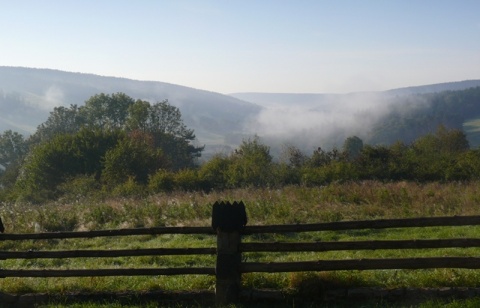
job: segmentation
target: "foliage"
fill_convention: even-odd
[[[107,130],[115,130],[124,128],[128,115],[128,109],[135,103],[134,99],[123,93],[116,93],[109,95],[102,93],[93,96],[86,101],[84,106],[81,107],[79,111],[80,115],[85,119],[86,126],[94,129]]]
[[[129,106],[126,122],[126,127],[128,131],[133,131],[138,130],[142,132],[149,133],[153,138],[154,146],[161,149],[172,163],[171,168],[174,170],[179,170],[185,168],[192,168],[195,164],[195,159],[199,157],[205,147],[196,147],[191,144],[195,139],[194,131],[186,127],[181,118],[181,113],[179,109],[169,104],[167,100],[153,104],[145,101],[138,100],[133,104]]]
[[[119,132],[105,132],[83,129],[75,135],[59,135],[55,137],[49,142],[42,143],[35,147],[27,156],[24,163],[21,168],[19,177],[16,183],[16,187],[20,198],[35,202],[39,202],[46,198],[51,198],[57,195],[57,186],[64,182],[68,178],[78,175],[93,175],[99,177],[103,168],[102,160],[108,150],[114,146],[121,139],[126,137]]]
[[[149,180],[148,185],[149,190],[153,193],[165,192],[169,192],[173,191],[175,183],[174,174],[174,173],[164,169],[160,169],[150,176]]]
[[[76,105],[71,105],[69,109],[63,106],[57,107],[51,112],[47,120],[43,123],[37,127],[37,131],[30,137],[30,143],[37,144],[43,141],[50,140],[57,135],[64,134],[70,134],[78,132],[86,123],[86,119],[84,117],[80,112],[80,108]]]
[[[19,133],[8,130],[0,134],[0,165],[3,169],[7,169],[10,164],[14,163],[19,162],[26,154],[28,150],[28,145],[23,136]]]
[[[55,107],[46,122],[40,125],[31,139],[35,144],[51,139],[57,135],[68,134],[74,134],[83,128],[91,130],[110,131],[120,130],[127,132],[139,131],[146,134],[150,134],[155,142],[154,146],[161,148],[174,164],[172,167],[179,169],[193,166],[194,160],[201,155],[204,147],[196,147],[191,144],[195,139],[194,131],[187,128],[182,119],[180,110],[176,107],[169,104],[167,100],[152,104],[147,101],[135,100],[123,93],[115,93],[110,95],[102,93],[93,96],[86,101],[84,106],[71,105],[70,108],[62,107]]]
[[[261,143],[257,136],[253,139],[243,140],[242,143],[236,151],[232,154],[228,172],[228,184],[232,187],[263,186],[267,186],[273,183],[272,174],[272,158],[269,147]]]
[[[147,141],[129,138],[124,138],[113,147],[106,152],[104,156],[104,167],[102,171],[102,180],[109,185],[113,185],[121,183],[128,178],[134,179],[136,183],[145,184],[148,182],[148,177],[159,169],[168,167],[168,163],[161,150],[152,146]]]
[[[140,185],[135,177],[129,176],[128,176],[126,181],[122,183],[120,183],[115,186],[114,187],[112,191],[112,196],[115,197],[131,197],[135,196],[140,197],[144,194],[145,190],[145,186],[144,185]]]
[[[227,188],[228,182],[228,171],[232,162],[230,158],[224,155],[217,154],[208,161],[204,163],[201,167],[199,171],[199,176],[203,181],[205,186],[204,186],[207,190],[215,188],[221,190]]]
[[[197,191],[201,190],[202,185],[197,172],[196,170],[188,169],[184,169],[179,171],[174,174],[174,179],[175,187],[177,190],[186,191]]]
[[[20,167],[24,158],[28,152],[28,143],[21,134],[8,130],[0,135],[0,185],[9,190],[15,182],[18,176]],[[9,194],[8,192],[0,199],[7,199]]]
[[[150,176],[160,169],[179,170],[195,167],[203,149],[192,144],[195,139],[194,131],[186,127],[182,120],[180,110],[165,101],[152,104],[146,101],[135,100],[123,93],[106,94],[102,93],[93,96],[85,102],[85,106],[55,107],[49,117],[26,142],[20,134],[8,130],[0,136],[0,177],[1,189],[0,200],[20,199],[38,203],[58,196],[69,191],[73,193],[74,189],[67,188],[64,183],[78,176],[93,176],[98,181],[111,188],[117,186],[124,187],[131,180],[143,186],[147,185]]]
[[[348,137],[345,141],[343,147],[343,153],[346,155],[347,159],[352,160],[356,159],[360,154],[363,148],[363,142],[360,138],[356,136],[351,136],[353,137]]]

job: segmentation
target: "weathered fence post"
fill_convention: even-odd
[[[212,211],[212,227],[217,233],[217,250],[216,273],[216,304],[220,306],[237,302],[239,295],[241,284],[241,274],[239,270],[241,262],[241,253],[239,250],[239,246],[241,239],[241,232],[247,222],[247,218],[243,202],[237,203],[236,201],[232,204],[223,201],[214,203]]]

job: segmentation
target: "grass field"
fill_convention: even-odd
[[[465,215],[480,215],[480,183],[438,183],[422,184],[406,182],[384,183],[372,182],[338,183],[320,187],[286,187],[282,189],[243,189],[208,193],[180,193],[155,195],[140,199],[79,200],[75,202],[57,202],[40,206],[2,204],[0,213],[8,233],[29,233],[41,230],[52,231],[72,231],[163,226],[210,226],[211,206],[217,200],[244,200],[249,219],[248,225],[306,223],[387,218]],[[322,286],[402,288],[407,287],[480,287],[480,272],[473,270],[449,269],[403,270],[347,271],[314,273],[244,274],[241,280],[245,288],[268,288],[297,293],[316,284]],[[5,278],[0,281],[0,291],[17,294],[31,293],[110,292],[157,290],[214,290],[215,284],[214,277],[187,275],[182,276],[62,278]],[[110,238],[26,241],[22,242],[3,241],[0,245],[0,249],[22,251],[31,250],[120,249],[174,247],[215,247],[215,237],[206,235],[173,235],[149,236]],[[197,266],[215,266],[215,256],[182,256],[166,257],[145,257],[6,260],[2,261],[2,269],[74,269]],[[245,236],[244,241],[333,241],[391,239],[419,239],[477,237],[480,227],[439,227],[408,229],[367,230],[334,232],[314,232],[298,234]],[[463,249],[348,251],[314,253],[244,253],[243,258],[249,261],[291,261],[329,259],[410,257],[419,256],[479,256],[480,249]],[[442,301],[448,307],[478,306],[480,299]],[[420,307],[438,307],[439,301],[427,301]],[[124,307],[121,303],[109,302],[107,307]],[[387,303],[366,303],[373,307],[384,307]],[[98,303],[84,304],[78,307],[98,307]],[[61,303],[54,303],[54,307],[62,307]]]

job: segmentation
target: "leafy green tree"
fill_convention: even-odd
[[[182,120],[180,110],[176,107],[169,104],[167,100],[151,104],[148,102],[137,100],[134,104],[129,107],[129,115],[127,119],[127,126],[128,130],[138,130],[150,133],[153,138],[155,146],[162,149],[165,154],[172,163],[172,170],[179,170],[194,167],[198,157],[200,157],[204,147],[197,147],[192,144],[195,139],[194,131],[186,127]]]
[[[360,176],[365,179],[381,179],[379,180],[389,179],[390,175],[390,170],[391,152],[389,148],[385,146],[373,146],[367,145],[363,147],[363,148],[358,159],[357,158],[356,164],[358,167]]]
[[[140,184],[147,184],[150,175],[154,174],[158,169],[165,168],[168,163],[160,149],[152,147],[147,138],[142,140],[138,138],[134,139],[130,137],[122,139],[116,146],[110,149],[105,153],[104,162],[104,167],[102,173],[102,179],[110,185],[123,183],[129,178]]]
[[[199,190],[202,188],[202,184],[200,179],[198,176],[197,170],[191,169],[183,169],[178,171],[177,171],[174,176],[174,180],[175,186],[177,190],[186,191],[194,191]]]
[[[48,142],[43,142],[33,148],[26,157],[21,169],[15,186],[19,196],[23,199],[36,202],[40,202],[44,199],[54,198],[57,194],[57,186],[69,178],[79,175],[92,175],[99,179],[103,168],[103,159],[107,151],[115,146],[121,139],[126,138],[124,133],[117,131],[106,132],[83,129],[76,134],[72,134],[58,135]]]
[[[232,154],[231,159],[232,161],[229,167],[228,176],[230,185],[234,187],[259,186],[266,186],[273,183],[272,174],[272,157],[270,154],[270,149],[268,146],[261,143],[258,136],[253,139],[243,140],[242,143],[236,151]]]
[[[175,184],[175,175],[173,172],[163,169],[159,169],[161,170],[158,170],[153,174],[149,177],[148,187],[150,191],[154,193],[163,192],[169,192],[173,191]]]
[[[48,120],[37,127],[37,131],[31,137],[29,142],[36,144],[42,141],[49,140],[57,135],[62,134],[69,134],[78,132],[82,127],[85,123],[84,117],[80,114],[78,105],[71,105],[70,108],[62,107],[55,107],[52,113],[51,111]]]
[[[319,167],[327,165],[334,161],[339,161],[343,159],[344,159],[344,155],[339,151],[335,148],[330,151],[326,151],[324,150],[320,147],[318,147],[313,153],[309,160],[307,161],[307,165],[310,167]]]
[[[419,138],[413,143],[412,148],[414,153],[411,156],[411,160],[414,167],[413,171],[417,179],[426,181],[445,180],[447,177],[447,169],[453,175],[452,166],[456,165],[457,158],[459,154],[464,153],[469,150],[469,145],[465,135],[462,131],[455,129],[449,130],[443,126],[439,126],[435,134],[428,134]]]
[[[146,101],[138,100],[137,101],[123,93],[107,94],[102,93],[93,96],[86,101],[84,106],[78,107],[72,104],[70,108],[60,107],[55,108],[46,122],[40,125],[32,140],[35,143],[49,140],[60,134],[73,134],[84,128],[92,130],[109,131],[122,130],[128,133],[139,131],[150,135],[153,142],[153,146],[162,150],[171,162],[169,166],[172,170],[178,170],[195,166],[198,157],[200,157],[204,147],[194,146],[195,136],[194,131],[186,127],[182,120],[180,110],[165,101],[152,104]]]
[[[0,161],[1,169],[5,170],[9,165],[22,159],[26,154],[28,150],[28,144],[24,139],[23,135],[20,134],[11,130],[8,130],[0,135]]]
[[[457,156],[456,163],[447,167],[446,174],[446,180],[472,180],[476,181],[480,180],[480,150],[476,149],[477,150],[471,150],[461,153]]]
[[[356,136],[351,136],[353,137],[348,137],[345,141],[343,147],[343,152],[347,158],[347,159],[352,160],[354,160],[359,157],[361,152],[363,148],[363,140]]]
[[[204,187],[205,190],[218,189],[224,189],[228,187],[228,173],[232,160],[228,157],[224,155],[218,154],[215,155],[201,166],[199,172],[199,176],[203,181],[205,186]]]
[[[19,173],[19,169],[24,158],[28,151],[28,143],[21,134],[8,130],[0,135],[0,185],[4,190],[9,189],[14,185]]]
[[[454,154],[461,153],[466,151],[470,148],[469,143],[466,137],[466,135],[462,130],[456,129],[448,129],[442,125],[438,127],[435,135],[438,140],[438,147],[441,152]]]
[[[298,148],[294,146],[290,145],[285,145],[282,150],[281,159],[284,162],[288,165],[295,168],[299,168],[303,166],[304,166],[308,159],[308,157]]]
[[[80,113],[85,120],[87,127],[104,130],[119,129],[124,128],[129,115],[128,112],[129,108],[135,103],[134,99],[123,93],[117,93],[110,95],[102,93],[93,96],[86,101],[84,106],[80,107]]]

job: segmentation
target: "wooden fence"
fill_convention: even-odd
[[[241,243],[241,236],[270,233],[281,233],[370,229],[402,228],[419,227],[480,225],[480,216],[457,216],[450,217],[415,218],[409,219],[388,219],[364,221],[349,221],[309,224],[255,226],[240,226],[238,230],[230,230],[226,233],[214,223],[219,217],[212,219],[212,224],[216,230],[211,227],[164,227],[74,232],[61,232],[26,234],[0,234],[0,241],[67,239],[145,235],[184,234],[198,234],[217,236],[217,247],[195,248],[168,248],[113,250],[28,251],[0,251],[0,259],[71,258],[89,258],[178,255],[217,255],[216,263],[209,267],[149,268],[91,269],[70,269],[62,270],[56,269],[26,270],[0,269],[0,277],[82,277],[105,276],[142,276],[165,275],[216,275],[216,303],[221,305],[238,301],[241,283],[241,274],[255,272],[288,272],[311,271],[360,270],[395,269],[458,268],[480,269],[480,257],[437,257],[377,259],[319,260],[299,262],[274,263],[270,262],[242,262],[242,253],[255,252],[320,252],[344,250],[414,249],[468,247],[480,247],[480,238],[435,239],[415,240],[340,241],[301,243],[265,242],[255,242]]]

